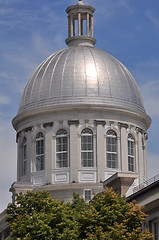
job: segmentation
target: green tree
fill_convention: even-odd
[[[81,214],[80,219],[81,223],[83,224],[82,229],[84,229],[83,239],[94,240],[100,239],[111,240],[123,240],[127,239],[132,240],[148,240],[152,239],[152,235],[146,229],[142,230],[141,226],[143,221],[145,220],[145,214],[141,211],[141,207],[134,203],[135,202],[129,203],[127,202],[126,198],[122,197],[119,195],[114,193],[111,189],[107,188],[106,191],[100,194],[96,195],[93,199],[89,204],[88,212],[86,211],[85,215]]]
[[[78,233],[78,229],[74,220],[74,215],[69,206],[62,201],[54,200],[50,197],[49,193],[45,192],[27,192],[26,194],[22,194],[16,195],[16,204],[9,204],[7,208],[8,219],[7,220],[10,224],[11,232],[10,239],[15,239],[32,240],[42,240],[44,239],[49,240],[68,239],[73,240],[77,239]]]
[[[84,200],[75,194],[72,202],[66,203],[52,199],[48,192],[30,192],[23,194],[16,195],[16,204],[9,204],[7,208],[8,220],[11,230],[10,240],[18,239],[29,240],[35,239],[64,240],[74,240],[78,239],[81,240],[85,239],[92,240],[114,240],[123,240],[127,239],[132,240],[151,240],[152,237],[148,231],[141,229],[141,224],[145,218],[145,214],[142,212],[140,207],[134,203],[128,203],[126,199],[117,195],[110,189],[106,189],[106,191],[95,196],[93,200],[89,203],[85,203]]]

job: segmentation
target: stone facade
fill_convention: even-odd
[[[29,182],[36,186],[48,185],[49,184],[56,185],[56,189],[61,184],[67,185],[73,183],[84,184],[84,183],[97,185],[110,177],[117,172],[130,173],[128,166],[128,136],[130,133],[133,135],[135,144],[135,156],[134,169],[133,173],[139,176],[134,184],[142,183],[147,177],[147,168],[146,170],[147,162],[147,141],[146,126],[138,119],[133,119],[130,113],[123,117],[116,116],[106,111],[90,111],[92,110],[84,111],[73,111],[51,114],[47,116],[43,116],[27,119],[27,122],[22,123],[17,136],[18,152],[18,181],[24,184]],[[93,167],[82,167],[81,162],[81,131],[86,128],[91,129],[93,133]],[[67,131],[68,151],[68,167],[63,167],[61,168],[56,166],[56,134],[61,128]],[[107,137],[106,134],[111,129],[116,133],[117,141],[117,168],[109,168],[107,165],[106,149],[107,145],[106,141]],[[45,168],[40,171],[36,171],[35,163],[36,159],[36,152],[35,148],[36,142],[36,137],[39,132],[42,132],[44,136]],[[27,169],[25,175],[23,173],[22,159],[23,149],[23,140],[25,136],[27,139]],[[125,122],[121,122],[124,118]]]

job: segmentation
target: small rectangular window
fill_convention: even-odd
[[[88,202],[92,199],[92,191],[90,190],[84,190],[84,199],[87,203]]]

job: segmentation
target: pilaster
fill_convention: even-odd
[[[51,131],[53,124],[46,124],[44,125],[45,129],[45,151],[44,149],[45,153],[45,183],[47,184],[52,182],[52,154],[53,156],[52,151],[52,131]]]
[[[96,156],[97,162],[97,182],[103,181],[102,182],[105,180],[105,176],[106,160],[106,152],[105,145],[106,145],[104,136],[105,132],[105,128],[104,127],[106,123],[105,121],[97,121],[97,120],[95,121],[97,128],[97,150],[96,154],[97,158]]]
[[[127,138],[127,131],[128,125],[126,124],[121,124],[121,164],[122,166],[121,171],[123,172],[127,172],[128,170],[128,146],[127,141],[128,143]]]
[[[78,153],[79,155],[78,150],[78,141],[77,126],[79,122],[78,120],[74,120],[72,121],[68,121],[68,123],[70,127],[70,149],[69,147],[70,151],[70,182],[77,182],[78,180]]]
[[[32,137],[32,128],[28,128],[27,135],[27,171],[26,176],[27,182],[30,182],[31,180],[31,169],[32,157],[31,150],[30,152],[32,141],[31,143]]]

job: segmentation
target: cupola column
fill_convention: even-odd
[[[78,13],[78,36],[81,36],[81,13]]]
[[[70,28],[69,33],[70,31],[70,36],[68,37],[72,37],[73,35],[74,29],[73,24],[74,26],[73,21],[73,15],[71,13],[69,20],[70,18],[69,30]]]
[[[93,37],[93,16],[91,16],[91,37]]]
[[[87,33],[86,33],[89,38],[90,34],[90,25],[89,22],[90,24],[89,18],[90,20],[89,15],[89,13],[87,13]]]

